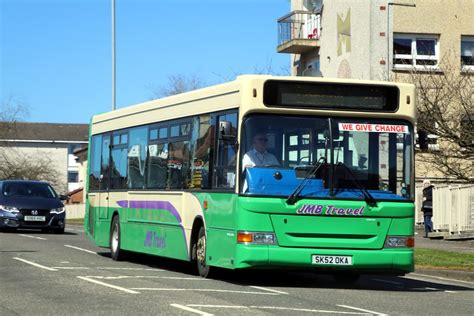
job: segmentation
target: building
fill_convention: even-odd
[[[64,193],[78,189],[80,185],[79,180],[79,165],[76,161],[73,151],[88,144],[88,132],[89,126],[86,124],[69,124],[35,123],[18,122],[14,123],[6,122],[0,122],[0,157],[4,169],[8,162],[11,170],[20,164],[24,167],[30,167],[31,177],[36,178],[36,173],[41,179],[42,175],[35,172],[43,168],[48,170],[49,174],[54,175],[54,179],[46,177],[45,180],[51,181],[57,191]],[[8,170],[2,170],[0,167],[0,177],[7,177]],[[12,173],[11,176],[18,178],[19,174]],[[28,178],[28,174],[20,176]]]
[[[474,76],[474,25],[472,21],[472,12],[474,12],[474,0],[455,0],[451,1],[429,0],[291,0],[291,12],[278,20],[278,52],[290,54],[292,74],[299,76],[316,76],[376,80],[390,80],[412,82],[413,72],[422,77],[448,74],[443,65],[450,65],[449,75],[467,78],[472,83]],[[438,135],[418,129],[421,149],[426,149],[432,157],[450,146]],[[429,160],[426,155],[417,155],[417,178],[426,177],[440,180],[453,179],[438,168],[433,168],[433,164],[421,163],[419,159]],[[465,125],[469,128],[473,126],[474,110],[472,106],[472,84],[466,90],[471,97],[464,115],[452,122],[454,126]],[[462,147],[459,152],[467,158],[460,162],[456,159],[455,164],[466,165],[467,173],[472,173],[474,162]],[[466,141],[471,147],[474,142],[473,130],[466,137]]]

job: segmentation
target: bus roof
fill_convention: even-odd
[[[395,116],[414,122],[415,118],[415,90],[412,84],[377,81],[312,77],[277,76],[263,75],[243,75],[238,77],[233,81],[159,99],[96,115],[91,119],[92,129],[92,134],[96,134],[114,130],[195,115],[240,108],[240,117],[250,113],[266,111],[275,113],[302,114],[306,115],[313,114],[321,114],[338,116],[347,115],[348,111],[333,111],[321,109],[267,108],[263,103],[263,87],[265,82],[269,80],[317,82],[341,84],[392,86],[398,87],[400,91],[400,107]],[[352,116],[383,117],[394,118],[394,113],[383,113],[377,112],[373,113],[350,111]]]

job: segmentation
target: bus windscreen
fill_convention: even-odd
[[[320,82],[284,81],[270,80],[264,84],[264,104],[268,107],[304,108],[337,110],[376,111],[394,112],[398,109],[399,95],[399,89],[395,86],[384,86],[357,84],[328,83]]]

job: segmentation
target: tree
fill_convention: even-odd
[[[157,87],[150,87],[152,94],[152,99],[160,98],[178,94],[202,88],[206,86],[205,82],[199,77],[193,74],[188,76],[183,74],[178,74],[174,75],[171,75],[166,78],[168,82],[164,85]],[[290,75],[289,68],[283,68],[279,71],[275,71],[271,59],[268,59],[265,65],[261,66],[254,66],[252,74],[284,75]],[[214,73],[213,74],[218,77],[220,82],[226,82],[234,80],[238,76],[245,73],[236,71],[231,69],[231,75],[225,75]]]
[[[203,81],[195,75],[191,75],[188,77],[182,74],[177,74],[175,75],[171,75],[167,77],[168,82],[167,84],[157,88],[151,88],[152,94],[152,99],[155,99],[174,95],[198,89],[203,87],[204,85]]]
[[[426,67],[422,69],[413,69],[408,75],[407,81],[415,84],[417,89],[417,107],[418,117],[417,128],[420,132],[419,136],[423,143],[423,135],[429,135],[424,140],[429,144],[431,139],[437,139],[438,150],[430,152],[422,152],[417,155],[417,160],[425,164],[428,170],[433,168],[446,177],[474,183],[474,106],[473,102],[474,80],[474,73],[461,72],[459,63],[455,62],[450,53],[441,59],[439,68]]]
[[[0,180],[14,179],[23,180],[38,180],[47,181],[57,188],[63,188],[65,185],[61,179],[59,171],[55,167],[51,158],[47,153],[37,150],[36,152],[27,154],[18,148],[18,144],[11,140],[15,139],[18,132],[18,128],[17,123],[28,114],[28,109],[23,100],[16,98],[10,97],[1,101],[0,113]]]

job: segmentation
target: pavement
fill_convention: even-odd
[[[415,233],[415,249],[420,248],[442,250],[453,252],[474,254],[474,239],[468,240],[447,240],[431,238],[424,238],[424,233],[423,229],[416,228]],[[459,270],[439,269],[415,268],[415,273],[436,276],[442,278],[448,278],[467,281],[474,282],[474,272],[471,272]]]

